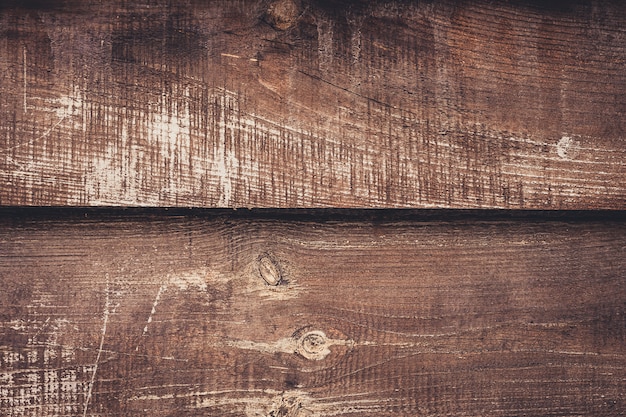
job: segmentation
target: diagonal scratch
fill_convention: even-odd
[[[142,338],[148,331],[148,327],[150,323],[151,323],[161,296],[165,291],[168,285],[164,284],[160,286],[160,287],[155,298],[151,311],[148,317],[147,322],[144,328],[142,334]],[[139,347],[138,345],[135,350],[138,351]]]
[[[32,144],[46,137],[57,127],[66,119],[68,115],[66,114],[65,114],[52,126],[42,134],[42,135],[31,140],[26,142],[20,143],[10,147],[1,150],[7,152],[23,146]]]
[[[94,368],[88,390],[88,392],[84,407],[83,417],[86,417],[88,408],[89,402],[91,398],[92,392],[93,387],[100,358],[103,351],[103,347],[107,326],[109,315],[109,307],[110,303],[109,294],[109,285],[107,279],[106,293],[105,306],[103,316],[103,323],[101,335],[100,343],[94,366]]]
[[[36,334],[32,337],[32,343],[35,343],[37,338],[38,338],[43,331],[48,325],[51,317],[48,317],[46,320],[38,330]]]

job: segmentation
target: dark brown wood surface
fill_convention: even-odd
[[[407,1],[341,2],[306,0],[253,1],[6,1],[0,2],[0,205],[108,205],[234,207],[424,207],[626,209],[626,147],[624,143],[626,100],[626,3],[619,1]]]
[[[500,218],[424,217],[419,213],[397,217],[318,218],[279,212],[271,216],[232,213],[223,215],[101,214],[90,212],[29,217],[5,210],[0,229],[0,416],[282,416],[618,416],[626,413],[626,224],[623,219]]]

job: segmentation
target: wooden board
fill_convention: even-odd
[[[237,1],[10,1],[0,3],[0,205],[178,206],[183,207],[398,207],[600,209],[626,209],[626,117],[626,3],[617,1],[419,1],[330,2],[321,0]]]
[[[0,410],[2,416],[282,416],[513,416],[618,416],[626,411],[626,223],[623,218],[544,218],[531,213],[522,218],[499,214],[495,220],[484,214],[448,219],[440,214],[402,213],[395,222],[379,213],[299,214],[301,221],[277,212],[214,214],[193,212],[164,215],[153,212],[108,213],[81,211],[27,215],[4,211],[0,225]]]

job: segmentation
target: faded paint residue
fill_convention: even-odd
[[[179,99],[173,100],[165,93],[158,95],[156,102],[130,109],[118,105],[94,102],[77,86],[67,95],[47,101],[44,109],[51,123],[29,141],[4,149],[5,160],[18,170],[11,171],[28,187],[37,187],[41,179],[55,183],[65,176],[63,166],[47,165],[42,167],[53,171],[35,174],[37,167],[30,156],[30,147],[44,147],[69,160],[87,144],[92,144],[97,151],[80,155],[82,177],[81,191],[71,195],[71,204],[152,206],[188,204],[201,206],[236,207],[247,201],[274,201],[273,206],[285,204],[292,206],[320,205],[320,194],[329,193],[336,197],[335,190],[349,187],[350,201],[390,201],[395,206],[411,206],[418,200],[422,207],[437,207],[455,198],[453,189],[437,194],[439,201],[425,195],[446,182],[451,175],[464,178],[469,174],[459,167],[494,177],[489,196],[481,183],[467,190],[469,200],[481,205],[506,207],[512,205],[526,206],[525,196],[540,196],[545,183],[538,181],[543,174],[532,169],[521,169],[519,160],[547,160],[551,156],[542,154],[542,138],[508,137],[480,126],[461,126],[469,144],[461,146],[452,139],[459,128],[440,126],[440,138],[435,142],[422,137],[425,123],[415,114],[400,114],[382,105],[372,105],[368,111],[372,122],[357,122],[339,137],[328,133],[335,129],[333,120],[326,118],[320,126],[307,128],[295,120],[279,123],[269,118],[242,108],[239,93],[219,88],[206,89],[199,85],[192,84],[171,94]],[[429,162],[435,156],[454,162],[424,183],[412,170],[430,169]],[[389,160],[387,145],[370,143],[362,138],[375,133],[372,123],[388,131],[378,134],[391,135],[397,153]],[[572,179],[570,195],[577,196],[596,188],[582,172],[575,171],[576,179]],[[555,158],[572,159],[578,146],[570,136],[564,136],[557,145]],[[515,154],[501,164],[486,165],[482,159],[500,153],[503,141],[514,144]],[[416,143],[398,141],[405,132],[392,129],[393,124],[405,124],[416,129],[410,133]],[[71,131],[73,146],[61,146],[56,136],[64,131]],[[339,107],[339,118],[351,118],[356,109]],[[398,189],[407,190],[404,203],[392,202]],[[273,184],[293,181],[293,185],[279,193]],[[354,49],[357,54],[361,41],[355,32]],[[205,101],[209,105],[199,109],[198,100]],[[607,185],[609,190],[619,190],[619,185]],[[12,149],[21,157],[7,155]],[[305,186],[296,184],[309,177]],[[286,176],[285,166],[294,171]],[[605,162],[589,162],[600,167]],[[320,40],[329,34],[322,31]]]
[[[317,42],[318,52],[319,68],[322,73],[326,73],[332,70],[334,49],[333,42],[334,29],[332,20],[325,16],[321,15],[316,17],[317,33],[318,33]]]
[[[207,284],[206,279],[208,272],[202,269],[203,270],[191,271],[184,271],[179,273],[168,275],[167,281],[181,291],[185,291],[195,289],[203,292],[207,291]]]
[[[101,156],[90,161],[88,173],[85,179],[87,196],[81,197],[98,204],[113,204],[122,197],[124,202],[131,205],[159,205],[160,201],[178,196],[192,196],[198,193],[198,182],[209,181],[207,192],[216,196],[216,206],[227,207],[231,205],[234,192],[233,178],[239,178],[241,169],[251,174],[258,169],[258,162],[248,159],[243,166],[231,144],[234,133],[243,129],[250,135],[258,122],[253,117],[233,119],[230,112],[236,111],[236,93],[215,89],[208,100],[216,106],[206,115],[191,114],[189,107],[189,88],[183,94],[184,102],[173,107],[167,100],[167,95],[162,95],[162,101],[129,117],[118,119],[114,107],[103,110],[107,116],[106,125],[119,125],[118,139],[109,145]],[[213,152],[202,157],[196,153],[202,139],[197,117],[212,118]],[[147,186],[155,176],[154,169],[159,169],[159,177],[162,184],[158,193],[152,192]]]
[[[576,149],[576,141],[572,137],[568,136],[563,136],[558,142],[556,146],[557,155],[563,159],[571,159],[575,157]]]
[[[83,412],[84,403],[89,387],[85,374],[91,370],[89,366],[85,367],[76,364],[76,349],[70,346],[59,344],[57,339],[60,334],[68,330],[68,321],[64,319],[53,319],[49,317],[41,323],[19,320],[13,323],[7,322],[2,325],[24,334],[30,334],[27,346],[17,349],[8,346],[0,347],[0,415],[20,417],[50,415],[79,415]],[[46,337],[41,337],[45,331]]]

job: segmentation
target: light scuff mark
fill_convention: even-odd
[[[570,160],[575,158],[578,152],[579,147],[576,140],[569,136],[562,136],[558,142],[556,146],[556,151],[558,156],[562,159],[566,160]]]
[[[98,350],[94,365],[93,366],[93,370],[86,397],[83,412],[83,417],[86,417],[89,405],[90,399],[91,401],[92,392],[100,360],[103,351],[104,341],[106,336],[107,326],[109,318],[110,312],[110,303],[109,286],[107,281],[106,291],[106,295],[105,304],[103,315],[103,324],[102,328],[100,341]]]
[[[152,321],[153,317],[156,312],[156,309],[160,300],[161,296],[165,291],[167,289],[167,285],[164,284],[159,287],[149,315],[147,321],[147,322],[143,330],[142,336],[146,336],[145,335],[148,331],[148,327]],[[138,346],[136,350],[138,350]]]

